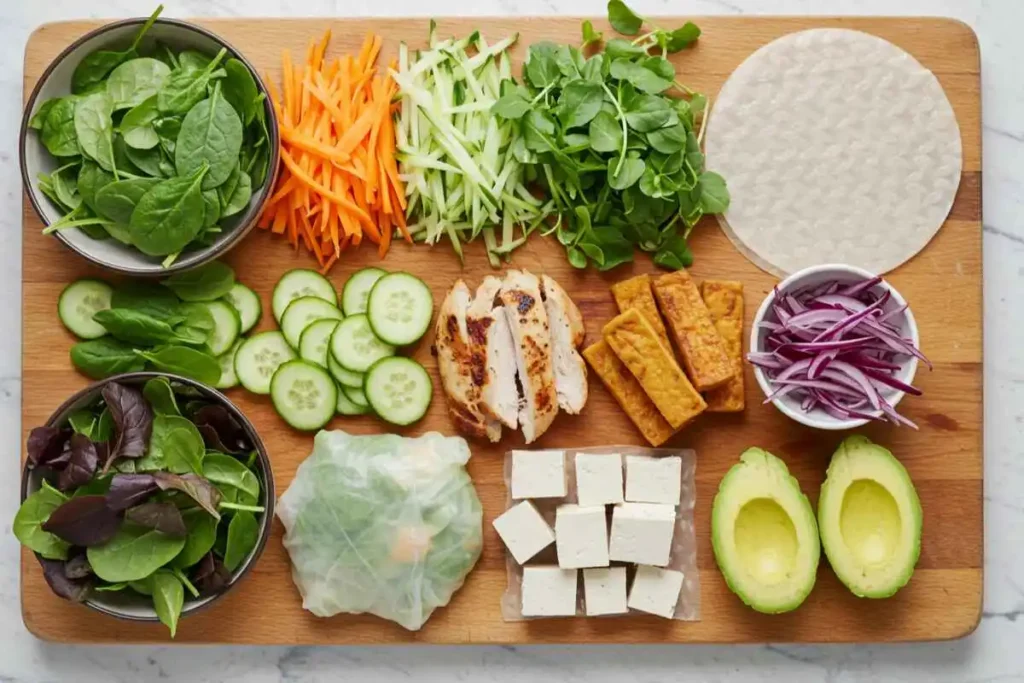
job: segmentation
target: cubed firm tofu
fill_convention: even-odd
[[[605,567],[609,565],[608,534],[605,507],[601,505],[597,506],[581,506],[573,504],[558,506],[556,513],[555,535],[559,567],[570,569],[592,567]]]
[[[609,554],[610,560],[623,562],[661,566],[667,565],[670,557],[673,536],[676,524],[675,507],[671,505],[644,503],[623,503],[615,507],[612,519]]]
[[[585,605],[587,616],[594,616],[627,613],[626,568],[621,566],[604,568],[583,569]]]
[[[529,566],[524,568],[521,590],[523,616],[574,616],[576,612],[577,570],[564,569],[554,566]]]
[[[578,504],[582,506],[592,506],[619,503],[623,502],[623,484],[622,459],[620,454],[577,453],[575,457],[575,468]]]
[[[564,458],[564,451],[512,451],[511,494],[513,499],[546,498],[564,498],[567,494]]]
[[[533,505],[528,501],[522,501],[509,509],[493,521],[493,526],[516,561],[520,564],[525,563],[556,540],[554,532]]]
[[[628,608],[668,618],[673,617],[683,582],[684,576],[682,572],[650,566],[638,566],[629,594],[628,603]]]
[[[629,502],[679,505],[681,495],[681,458],[677,456],[656,457],[627,455],[625,459],[626,465],[626,487],[625,500]]]

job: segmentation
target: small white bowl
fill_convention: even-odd
[[[872,273],[857,267],[841,264],[824,264],[803,269],[785,278],[764,300],[756,313],[752,323],[749,344],[750,352],[762,352],[768,331],[760,327],[761,321],[778,322],[771,310],[777,291],[783,293],[815,286],[824,282],[834,280],[844,283],[852,283],[875,277]],[[839,419],[817,407],[805,412],[800,406],[801,400],[788,394],[771,401],[781,412],[797,422],[815,428],[826,430],[842,430],[860,427],[867,423],[867,419]],[[919,348],[919,331],[914,317],[908,306],[903,314],[891,321],[901,329],[902,336],[912,339],[914,345]],[[895,288],[883,279],[872,291],[879,293],[889,290],[890,297],[883,310],[890,311],[904,305],[906,301]],[[895,374],[895,378],[907,384],[912,384],[918,365],[916,356],[902,359],[900,370]],[[775,391],[766,373],[761,367],[754,366],[754,374],[766,398]],[[905,392],[895,389],[886,389],[880,393],[894,407],[903,399]]]

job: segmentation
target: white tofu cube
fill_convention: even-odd
[[[626,567],[616,567],[583,569],[586,615],[592,616],[627,613]]]
[[[584,507],[572,504],[558,506],[556,513],[555,535],[559,566],[563,568],[607,567],[609,563],[608,534],[605,506]]]
[[[682,461],[679,456],[657,457],[626,455],[626,468],[625,500],[629,502],[655,503],[679,505],[681,496],[681,469]]]
[[[523,564],[556,540],[554,532],[533,505],[528,501],[523,501],[509,509],[493,521],[493,526],[518,564]]]
[[[602,454],[576,453],[575,466],[578,504],[584,506],[614,504],[623,502],[623,484],[622,461],[620,454]]]
[[[567,486],[564,461],[564,451],[513,451],[512,458],[511,493],[513,499],[542,498],[564,498],[567,494]]]
[[[564,569],[553,566],[528,566],[523,568],[522,591],[522,616],[574,616],[576,612],[577,571]]]
[[[638,566],[629,594],[628,604],[629,608],[667,618],[672,618],[677,604],[684,577],[683,572],[648,566]]]
[[[661,566],[667,565],[669,561],[673,536],[676,523],[674,506],[669,505],[642,503],[623,503],[615,507],[612,519],[610,543],[610,559],[616,561]]]

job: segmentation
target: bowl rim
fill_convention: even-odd
[[[253,64],[236,47],[216,33],[200,25],[181,19],[158,17],[153,23],[173,26],[199,34],[219,44],[247,67],[256,82],[257,90],[265,95],[263,105],[267,120],[268,142],[270,154],[267,177],[261,191],[263,195],[258,204],[250,204],[231,237],[216,247],[206,247],[193,256],[184,256],[169,267],[156,270],[113,264],[98,258],[88,251],[74,244],[58,230],[52,233],[63,245],[97,266],[107,270],[135,277],[160,278],[196,268],[229,252],[255,227],[264,206],[271,196],[279,170],[280,134],[276,111],[270,99],[270,91]],[[79,37],[62,50],[41,73],[23,107],[23,113],[19,131],[19,164],[24,191],[41,223],[47,228],[50,224],[42,208],[41,201],[32,185],[25,154],[31,116],[43,86],[49,79],[56,67],[88,41],[116,29],[144,24],[150,17],[132,17],[103,24]]]
[[[93,382],[73,394],[56,409],[45,422],[45,426],[53,426],[66,421],[67,415],[76,404],[92,393],[100,391],[106,384],[114,382],[128,382],[136,384],[152,378],[161,377],[190,386],[211,395],[225,406],[240,423],[252,440],[263,475],[263,484],[266,501],[258,542],[241,566],[233,572],[230,580],[223,589],[203,599],[196,599],[190,606],[187,595],[181,614],[181,618],[203,610],[219,600],[246,577],[261,557],[272,534],[276,495],[273,471],[268,452],[254,425],[230,399],[217,389],[187,377],[170,373],[151,371],[141,371],[115,375]],[[90,597],[80,603],[88,608],[119,619],[141,622],[159,622],[154,610],[152,615],[127,613],[95,601]],[[27,460],[23,463],[20,487],[21,502],[27,499],[31,472]]]
[[[777,292],[784,292],[791,289],[805,278],[823,273],[834,273],[838,276],[847,275],[870,279],[878,276],[865,269],[847,264],[830,263],[806,267],[789,275],[778,283],[765,297],[752,319],[748,347],[751,352],[759,351],[759,323],[764,320]],[[854,418],[843,420],[826,415],[811,414],[795,409],[782,399],[778,398],[771,401],[778,410],[795,421],[810,427],[824,430],[837,431],[857,428],[868,424],[869,420],[862,418]],[[920,346],[919,328],[911,308],[907,305],[904,314],[909,334],[915,346]],[[766,398],[774,392],[762,367],[753,366],[754,376]],[[893,300],[899,305],[907,304],[906,300],[890,282],[883,277],[878,285],[888,290]],[[907,376],[903,379],[908,385],[912,383],[918,369],[919,361],[917,357],[912,357],[906,362]],[[894,408],[906,395],[904,391],[895,390],[889,401]]]

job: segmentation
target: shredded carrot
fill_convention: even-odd
[[[384,258],[397,231],[406,242],[412,242],[405,220],[405,189],[398,173],[394,120],[397,109],[392,100],[398,88],[388,74],[378,75],[376,64],[384,41],[378,35],[367,35],[357,55],[328,59],[326,55],[331,36],[328,30],[319,41],[310,41],[301,64],[293,63],[289,51],[282,51],[282,90],[271,83],[267,88],[278,119],[280,135],[280,166],[277,183],[256,225],[275,234],[283,235],[295,249],[304,248],[318,260],[321,272],[327,273],[347,250],[358,247],[364,239],[376,245],[379,256]]]

